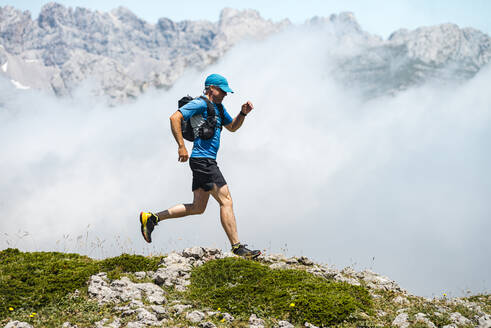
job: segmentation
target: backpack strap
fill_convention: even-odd
[[[220,103],[221,104],[216,104],[219,110],[219,112],[221,120],[220,129],[223,129],[224,115],[224,109],[222,104]]]
[[[199,98],[205,101],[207,105],[207,114],[210,118],[210,116],[215,116],[215,109],[213,105],[209,100],[208,98],[204,96],[200,96]]]
[[[198,97],[202,99],[206,102],[207,106],[207,113],[208,117],[213,117],[216,115],[215,111],[215,107],[211,101],[207,98],[208,97],[203,96]],[[220,103],[221,104],[216,104],[218,108],[220,117],[221,119],[220,129],[222,130],[223,129],[224,115],[224,109],[222,104]]]

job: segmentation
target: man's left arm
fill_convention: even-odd
[[[247,114],[248,114],[254,109],[253,104],[249,101],[246,102],[246,103],[241,106],[241,110],[238,114],[232,121],[232,122],[225,126],[229,131],[234,132],[238,130],[242,125]]]

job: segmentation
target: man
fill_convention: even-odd
[[[223,106],[223,123],[221,112],[219,108],[224,98],[228,92],[233,93],[224,77],[217,74],[207,76],[205,83],[205,97],[214,105],[217,121],[213,137],[207,140],[197,137],[195,138],[193,148],[189,162],[193,175],[192,190],[194,195],[193,204],[180,204],[158,213],[144,212],[140,213],[141,232],[145,240],[150,243],[152,231],[159,221],[191,215],[201,214],[205,211],[210,194],[216,199],[220,206],[220,217],[222,226],[232,246],[232,252],[240,257],[255,258],[262,253],[258,250],[250,250],[240,243],[238,236],[231,195],[226,182],[217,165],[216,158],[220,143],[221,125],[225,126],[231,132],[237,131],[242,125],[246,116],[252,111],[253,105],[249,101],[242,105],[241,110],[233,120]],[[171,129],[178,146],[178,161],[186,163],[189,155],[184,143],[181,127],[181,120],[197,119],[203,123],[207,116],[207,100],[196,98],[180,108],[170,117]]]

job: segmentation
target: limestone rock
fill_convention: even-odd
[[[171,312],[175,314],[175,315],[179,315],[184,312],[187,308],[188,309],[192,307],[189,305],[178,304],[174,305],[169,308]]]
[[[255,328],[264,327],[264,320],[263,320],[259,318],[254,314],[251,314],[250,318],[249,316],[249,320],[250,328]]]
[[[283,321],[279,321],[277,326],[274,327],[276,328],[294,328],[294,326],[289,322],[285,320],[281,320]]]
[[[452,321],[454,323],[458,325],[466,325],[471,323],[471,320],[468,319],[458,312],[453,312],[455,313],[450,314],[450,318]]]
[[[169,317],[169,313],[167,309],[162,306],[158,305],[151,305],[150,307],[156,315],[159,321],[160,320],[165,319]]]
[[[283,262],[278,262],[271,264],[269,267],[272,269],[288,269],[289,267],[289,265],[287,263]]]
[[[491,328],[491,315],[487,314],[486,314],[482,316],[478,319],[478,328]]]
[[[199,324],[199,327],[201,328],[216,328],[216,325],[209,321],[206,322],[202,323]]]
[[[203,312],[197,311],[196,310],[186,314],[186,319],[192,322],[193,323],[198,323],[204,320],[205,316],[205,315]]]
[[[426,324],[428,328],[436,328],[435,324],[428,319],[424,313],[417,313],[415,316],[415,321],[418,322],[422,322]]]
[[[298,260],[299,263],[304,265],[307,266],[312,266],[314,264],[313,261],[304,256],[301,256]]]
[[[409,324],[408,319],[409,317],[407,313],[401,313],[393,320],[392,325],[395,326],[402,328],[405,328],[409,327],[410,323]]]
[[[23,322],[15,320],[16,321],[11,321],[7,323],[7,325],[3,328],[33,328],[33,326],[25,322]]]

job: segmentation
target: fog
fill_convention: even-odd
[[[359,91],[345,87],[330,76],[334,56],[351,51],[336,45],[323,31],[294,29],[260,42],[244,42],[233,49],[217,63],[203,72],[189,71],[168,91],[150,91],[131,104],[109,107],[105,101],[90,95],[91,81],[84,84],[72,98],[59,99],[39,91],[15,90],[9,81],[0,81],[0,249],[14,247],[27,251],[51,250],[82,253],[97,258],[119,255],[123,252],[142,254],[161,254],[197,245],[229,250],[228,239],[220,226],[218,204],[211,197],[205,214],[160,222],[153,235],[153,244],[147,244],[141,236],[138,215],[141,210],[160,211],[179,203],[192,201],[191,174],[188,163],[177,162],[177,145],[172,136],[168,118],[177,108],[177,100],[187,94],[200,95],[205,77],[211,73],[220,73],[227,77],[234,92],[225,98],[224,105],[234,117],[244,101],[251,100],[256,107],[236,134],[224,130],[217,160],[231,190],[241,241],[270,253],[282,252],[289,256],[305,256],[340,269],[348,265],[360,270],[368,268],[393,279],[410,292],[425,296],[487,292],[491,290],[490,232],[491,158],[491,70],[489,65],[470,81],[455,85],[430,83],[390,96],[367,100],[358,96]]]

